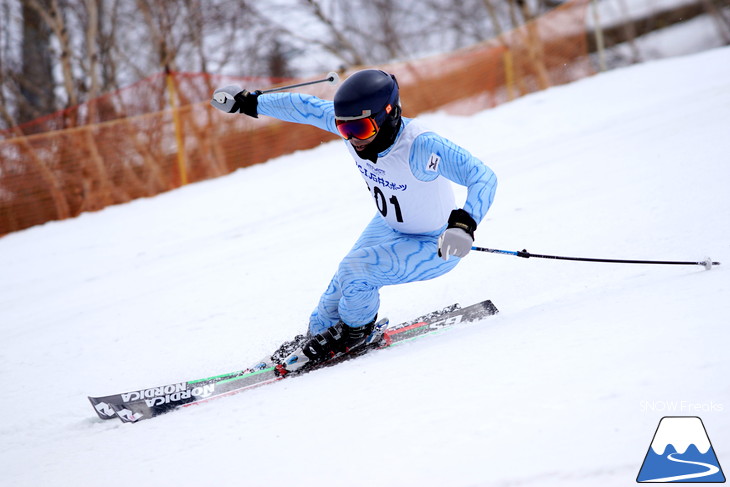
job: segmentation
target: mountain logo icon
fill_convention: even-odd
[[[636,480],[639,483],[658,483],[677,482],[700,483],[724,483],[726,480],[701,418],[693,416],[680,417],[668,416],[661,419],[648,450]]]

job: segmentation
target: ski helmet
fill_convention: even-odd
[[[400,104],[398,83],[394,75],[375,69],[366,69],[355,73],[348,77],[338,89],[334,97],[335,118],[339,120],[353,120],[371,116],[380,128],[389,116],[396,120],[400,117]]]

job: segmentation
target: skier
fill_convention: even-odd
[[[376,204],[377,211],[352,248],[344,258],[310,318],[307,335],[285,345],[274,355],[290,370],[298,370],[308,362],[317,363],[360,346],[369,338],[375,325],[380,303],[380,287],[435,278],[451,270],[471,249],[476,228],[492,204],[497,183],[495,174],[483,163],[461,147],[429,130],[417,120],[402,117],[398,84],[394,75],[375,69],[366,69],[350,75],[336,91],[333,102],[307,94],[249,92],[238,86],[226,86],[215,91],[211,105],[227,113],[242,113],[255,118],[265,115],[289,122],[309,124],[342,137]],[[467,187],[467,198],[462,208],[457,207],[450,181]]]

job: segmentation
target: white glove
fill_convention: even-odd
[[[241,87],[237,85],[229,85],[215,90],[211,101],[211,105],[216,108],[227,113],[231,113],[235,104],[235,95],[243,91]]]
[[[474,232],[477,225],[473,218],[464,209],[458,209],[452,211],[448,221],[447,229],[440,235],[438,242],[438,256],[445,260],[451,255],[461,258],[465,257],[471,249],[474,239]]]
[[[453,255],[461,258],[466,256],[471,249],[473,242],[472,237],[465,231],[459,228],[448,228],[440,235],[438,243],[438,254],[443,260],[448,260],[449,256]]]

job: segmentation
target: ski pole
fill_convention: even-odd
[[[673,261],[641,260],[611,259],[576,257],[570,257],[549,255],[537,254],[533,254],[524,249],[521,251],[510,251],[473,246],[471,250],[493,253],[511,255],[524,258],[531,258],[529,257],[539,258],[561,260],[595,262],[614,263],[635,264],[651,264],[674,265],[703,265],[708,271],[714,266],[720,265],[720,262],[712,261],[709,257],[702,261]]]
[[[339,75],[335,72],[329,72],[326,78],[284,86],[261,91],[258,93],[262,94],[285,90],[314,84],[323,83],[327,82],[333,85],[337,84],[339,81]]]

